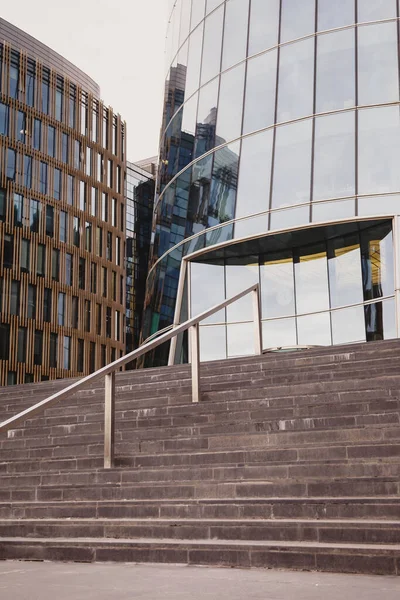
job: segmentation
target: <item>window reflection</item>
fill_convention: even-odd
[[[355,20],[355,0],[335,0],[334,2],[331,0],[318,0],[318,31],[321,31],[335,28],[353,24]]]
[[[248,356],[254,354],[255,350],[254,337],[254,327],[253,323],[245,323],[241,324],[232,324],[227,326],[227,339],[228,357],[233,357]]]
[[[331,198],[350,196],[355,193],[355,112],[340,114],[317,118],[315,122],[315,156],[313,200],[321,200]]]
[[[231,0],[226,3],[225,14],[224,37],[224,41],[222,61],[222,71],[238,63],[246,57],[248,30],[249,4],[249,0]]]
[[[245,64],[243,63],[238,66],[225,73],[221,77],[220,92],[217,123],[217,145],[235,139],[240,136],[242,124],[243,96],[244,88]]]
[[[204,29],[203,53],[201,77],[201,84],[205,83],[217,75],[220,71],[222,42],[222,34],[224,14],[224,8],[222,6],[206,19]]]
[[[217,151],[214,156],[211,192],[208,210],[208,226],[211,227],[230,220],[234,218],[238,178],[238,170],[240,146],[240,142],[236,142]]]
[[[317,41],[317,66],[316,89],[316,112],[325,112],[338,109],[349,108],[355,105],[355,30],[351,29],[318,36]]]
[[[309,202],[310,198],[312,121],[307,120],[285,126],[279,127],[276,131],[275,159],[273,185],[272,208],[276,208]]]
[[[276,45],[278,41],[279,23],[280,0],[251,0],[251,8],[249,32],[249,54],[250,56]]]
[[[360,306],[338,311],[333,311],[331,316],[332,320],[332,332],[333,344],[344,344],[354,342],[366,342],[366,334],[364,316],[364,308]]]
[[[298,340],[298,345],[303,346],[303,345],[328,346],[332,344],[331,331],[330,317],[329,313],[324,313],[299,317],[297,318]]]
[[[329,270],[330,291],[331,307],[334,308],[363,302],[363,291],[361,265],[361,256],[359,235],[345,238],[336,238],[329,243],[329,258],[328,262]]]
[[[247,71],[245,105],[243,132],[244,134],[264,128],[273,125],[275,117],[276,78],[277,58],[277,51],[274,50],[248,61]]]
[[[380,20],[397,17],[396,0],[358,0],[358,21],[362,22]]]
[[[359,157],[358,162],[359,172],[358,176],[359,194],[383,193],[400,190],[400,171],[398,166],[400,158],[400,116],[398,107],[383,107],[377,108],[360,110],[358,126],[359,130]]]
[[[297,43],[282,47],[280,51],[280,64],[278,94],[278,112],[277,121],[282,122],[292,120],[302,116],[306,116],[313,113],[314,49],[315,45],[313,39],[308,39]]]
[[[397,23],[383,23],[381,24],[363,26],[358,28],[358,60],[359,104],[376,104],[399,101],[398,48]]]
[[[325,221],[332,221],[355,216],[355,202],[354,198],[349,200],[328,202],[320,202],[312,204],[312,222]]]
[[[314,33],[315,29],[315,16],[316,0],[292,0],[282,0],[281,34],[281,42],[285,42]]]
[[[394,294],[394,268],[393,245],[393,238],[390,225],[384,225],[380,228],[373,228],[362,232],[361,237],[362,267],[363,271],[364,293],[364,299],[369,300]]]
[[[258,257],[248,257],[244,259],[228,261],[225,268],[226,284],[226,297],[229,298],[239,293],[254,284],[259,283],[259,272]],[[252,295],[250,294],[239,300],[233,304],[227,307],[227,316],[228,322],[240,322],[248,320],[253,321],[253,314]],[[241,261],[244,264],[236,264]]]
[[[220,326],[204,326],[200,327],[200,361],[211,361],[225,359],[227,354],[226,341],[226,325]]]
[[[292,319],[283,319],[263,322],[262,326],[263,338],[263,349],[286,348],[297,346],[297,340],[296,321],[293,317]]]
[[[204,17],[205,13],[205,8],[206,0],[191,0],[192,7],[191,12],[191,20],[190,29],[193,30],[199,23]]]
[[[225,297],[224,266],[222,262],[219,264],[191,263],[191,317],[196,316],[202,312],[224,301]],[[203,322],[203,324],[210,323],[225,322],[225,308]]]
[[[262,318],[272,318],[277,317],[290,316],[295,314],[294,288],[294,270],[293,259],[291,250],[273,255],[268,256],[261,264],[260,269],[262,293],[261,297],[262,305]]]
[[[269,199],[271,171],[273,131],[269,130],[260,134],[244,139],[242,143],[239,184],[236,212],[236,218],[238,218],[267,210],[269,206]],[[267,230],[268,215],[259,217],[254,221],[249,220],[237,222],[235,226],[235,236],[240,237],[254,233],[261,233]]]
[[[295,278],[296,300],[296,307],[299,314],[325,310],[329,309],[329,296],[328,275],[327,254],[324,243],[317,246],[299,249],[295,261]]]
[[[186,81],[186,90],[185,97],[187,98],[199,88],[200,73],[201,61],[202,45],[204,22],[190,36],[189,46],[188,63]]]
[[[197,158],[209,151],[215,146],[215,138],[217,111],[219,84],[218,78],[201,88],[199,95],[199,100],[196,129],[195,152],[195,157]]]
[[[366,335],[367,341],[376,341],[396,338],[396,328],[395,305],[394,298],[383,302],[379,302],[365,306],[365,315]]]

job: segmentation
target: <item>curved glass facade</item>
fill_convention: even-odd
[[[125,218],[124,184],[126,168],[124,122],[98,99],[98,86],[89,78],[38,41],[1,20],[0,29],[4,40],[0,45],[0,386],[89,374],[124,353],[124,327],[125,283],[124,272]]]
[[[171,324],[173,319],[180,264],[184,255],[225,242],[323,223],[400,214],[400,201],[399,10],[398,0],[305,0],[301,2],[294,0],[178,0],[175,4],[168,33],[166,95],[160,151],[160,164],[143,338]],[[325,343],[337,343],[333,332]],[[166,359],[161,353],[155,362]]]

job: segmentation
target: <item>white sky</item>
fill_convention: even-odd
[[[102,99],[127,121],[128,135],[128,161],[140,160],[157,154],[162,112],[164,85],[164,52],[168,6],[167,0],[15,0],[11,2],[1,2],[0,17],[14,24],[58,52],[92,77],[100,86]]]

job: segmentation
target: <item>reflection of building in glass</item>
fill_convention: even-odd
[[[125,127],[121,119],[100,101],[98,85],[81,71],[50,49],[12,25],[0,19],[0,355],[0,385],[38,381],[87,374],[118,357],[124,352],[124,231]]]
[[[153,212],[155,186],[154,177],[157,157],[137,164],[127,162],[126,197],[126,353],[130,352],[138,347],[141,327],[147,276]]]
[[[168,38],[169,82],[175,80],[177,70],[186,75],[180,79],[179,102],[172,104],[168,93],[160,149],[160,173],[156,199],[153,244],[147,290],[143,339],[173,322],[181,259],[191,255],[186,296],[191,314],[243,288],[248,281],[261,281],[265,348],[326,344],[387,338],[400,335],[396,321],[395,298],[400,282],[394,282],[393,256],[398,253],[397,217],[400,213],[400,143],[398,11],[397,0],[348,0],[338,3],[327,0],[178,0],[174,6]],[[251,328],[246,310],[238,306],[203,328],[203,359],[244,353]],[[165,363],[168,347],[149,357],[149,364]]]

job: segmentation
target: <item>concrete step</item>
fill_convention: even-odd
[[[62,538],[14,538],[0,539],[0,560],[56,560],[86,562],[150,562],[233,567],[278,568],[354,573],[363,573],[387,575],[400,575],[400,545],[320,543],[315,542],[255,541],[186,540],[144,539],[115,539],[94,538],[90,540],[83,538],[68,539]]]
[[[154,500],[106,501],[82,502],[78,501],[64,502],[18,502],[0,503],[0,519],[80,519],[84,518],[101,519],[236,519],[347,519],[400,520],[400,498],[386,497],[329,497],[319,498],[307,497],[307,501],[302,497],[284,498],[231,499],[175,500]]]

